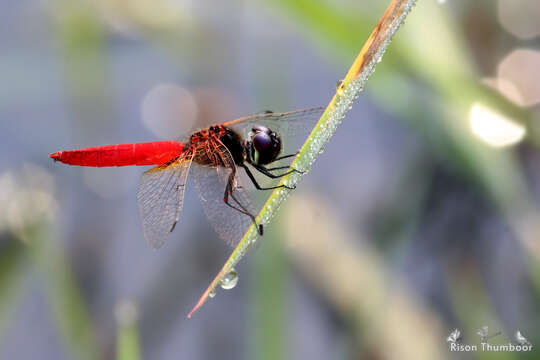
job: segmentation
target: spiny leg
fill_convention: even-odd
[[[278,170],[287,169],[291,166],[281,166],[270,168],[268,168],[262,165],[258,165],[252,164],[253,166],[257,168],[258,167],[268,171],[273,171]],[[298,155],[298,151],[297,153],[286,155],[276,158],[273,162],[292,157]],[[301,171],[296,169],[292,169],[290,172],[277,176],[280,177],[286,175],[292,172],[305,173]]]
[[[228,206],[237,211],[250,217],[257,229],[260,236],[264,235],[263,234],[263,224],[257,224],[256,220],[254,215],[249,212],[234,195],[234,193],[232,190],[232,183],[234,180],[234,173],[232,173],[227,184],[225,191],[223,200]],[[229,202],[229,195],[232,198],[239,207],[235,206]]]
[[[295,172],[301,174],[305,173],[296,169],[292,169],[282,174],[273,174],[269,171],[273,170],[277,170],[281,168],[281,167],[269,169],[261,165],[256,165],[252,164],[255,169],[264,175],[273,179],[280,178]],[[284,167],[287,168],[289,167]]]
[[[265,168],[266,170],[271,171],[280,170],[287,169],[291,166],[282,166],[278,167],[270,168]]]
[[[273,171],[278,170],[289,169],[290,166],[283,166],[271,168],[263,167],[265,166],[258,165],[258,167],[261,167],[268,171]],[[282,175],[278,175],[278,177],[280,177],[286,175],[290,173],[295,172],[302,174],[306,173],[303,171],[296,169],[292,168],[290,172],[285,173]]]
[[[238,211],[248,216],[254,221],[255,221],[255,219],[253,215],[243,207],[240,203],[234,196],[228,185],[227,186],[224,195],[223,202],[224,200],[225,204],[237,211]],[[230,203],[229,200],[229,196],[232,198],[239,207],[235,206],[235,205]]]
[[[259,235],[263,236],[263,225],[256,222],[256,218],[247,210],[235,196],[235,194],[236,193],[232,192],[230,194],[234,201],[243,209],[247,212],[252,220],[258,231]]]
[[[276,161],[292,157],[297,155],[298,153],[297,151],[297,153],[286,155],[276,158],[274,161]]]
[[[285,185],[281,185],[270,187],[261,187],[258,183],[253,175],[247,166],[243,165],[242,167],[243,167],[246,172],[246,173],[256,188],[256,189],[261,190],[270,190],[280,188],[286,188],[291,190],[296,188],[294,187],[290,187]],[[271,176],[268,177],[277,178],[281,176],[274,176],[273,174],[269,173]],[[254,166],[255,168],[260,171],[255,165]]]

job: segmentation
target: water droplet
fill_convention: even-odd
[[[336,89],[339,89],[341,86],[343,82],[343,80],[338,80],[336,84]]]
[[[214,298],[216,295],[216,291],[214,290],[216,289],[212,290],[209,292],[209,296],[210,298]]]
[[[233,269],[228,273],[226,274],[220,282],[220,286],[224,289],[227,290],[232,289],[237,285],[238,281],[238,273]]]

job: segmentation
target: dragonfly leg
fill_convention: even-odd
[[[267,168],[266,169],[266,170],[271,171],[280,170],[287,169],[290,167],[288,166],[279,166],[281,167]]]
[[[242,166],[246,172],[246,173],[258,191],[259,190],[268,190],[280,188],[286,188],[291,190],[297,188],[294,186],[295,187],[290,187],[285,185],[281,185],[269,187],[261,187],[258,183],[253,175],[247,166]],[[269,172],[265,173],[260,170],[257,166],[253,165],[257,170],[263,173],[263,174],[272,178],[278,178],[282,176],[287,175],[285,174],[278,176],[274,175]]]
[[[262,169],[267,171],[271,171],[287,169],[291,166],[281,166],[270,168],[264,167],[266,166],[254,164],[250,162],[257,169],[262,172],[260,169]],[[283,174],[281,175],[275,175],[276,177],[269,176],[269,177],[276,178],[284,176],[292,172],[295,172],[303,174],[305,172],[295,169],[291,169],[291,171]],[[296,153],[282,156],[275,159],[273,162],[295,156],[299,153],[297,151]],[[266,173],[263,174],[267,175]]]
[[[297,155],[299,153],[297,152],[292,154],[281,156],[275,159],[274,161],[276,161],[292,157]]]
[[[282,166],[278,167],[270,168],[264,167],[265,170],[270,171],[280,170],[287,169],[290,167],[288,166]],[[303,174],[306,172],[298,170],[293,168],[290,172],[296,172],[302,174]],[[283,176],[287,174],[289,173],[287,173],[285,174],[279,176],[279,177]]]
[[[305,173],[296,169],[292,169],[289,171],[282,174],[273,174],[269,171],[283,169],[283,168],[287,168],[289,167],[285,167],[267,168],[261,165],[254,165],[252,164],[256,170],[268,177],[273,178],[273,179],[280,178],[289,174],[296,172],[301,174]]]
[[[259,235],[262,236],[263,234],[263,224],[257,224],[256,220],[254,215],[249,212],[234,195],[232,188],[232,184],[234,179],[234,173],[232,173],[227,184],[225,191],[223,200],[228,206],[237,211],[250,217],[253,222],[257,228]],[[239,207],[234,205],[229,202],[229,196],[230,196]]]

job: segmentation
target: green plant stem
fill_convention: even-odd
[[[313,163],[319,154],[323,152],[325,146],[347,113],[351,108],[353,103],[363,89],[369,77],[374,71],[377,64],[381,59],[389,44],[392,37],[403,22],[410,11],[415,4],[417,0],[393,0],[367,41],[318,122],[292,163],[290,167],[303,171],[303,173],[294,172],[282,178],[280,184],[293,189],[305,173],[309,172]],[[212,293],[214,293],[221,280],[243,257],[249,248],[255,244],[259,236],[255,226],[251,226],[233,252],[221,270],[211,283],[198,302],[188,315],[189,318],[200,308]],[[267,225],[276,214],[280,206],[288,196],[291,191],[283,187],[274,191],[266,202],[256,219],[258,223]]]
[[[140,345],[137,321],[137,308],[135,304],[129,301],[125,301],[118,304],[116,310],[116,314],[118,327],[117,342],[117,349],[116,360],[137,360],[141,359],[140,350]]]

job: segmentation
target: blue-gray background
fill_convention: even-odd
[[[268,229],[261,245],[238,266],[240,281],[233,291],[220,290],[191,320],[185,317],[231,252],[211,229],[199,205],[194,186],[188,189],[182,220],[166,246],[155,252],[144,242],[135,196],[142,168],[75,168],[51,162],[48,153],[80,147],[175,138],[194,128],[266,109],[283,111],[326,104],[387,5],[375,0],[309,1],[69,1],[5,1],[0,14],[0,237],[0,359],[111,359],[117,356],[116,343],[123,335],[121,321],[135,320],[139,343],[125,348],[139,348],[144,359],[316,359],[490,357],[490,353],[449,354],[446,338],[453,328],[461,329],[464,343],[479,343],[476,329],[488,325],[491,333],[501,332],[492,343],[513,342],[516,330],[540,347],[540,268],[538,194],[540,175],[538,145],[538,88],[513,84],[529,103],[510,101],[491,85],[504,75],[500,63],[516,49],[526,49],[532,60],[514,66],[514,76],[537,79],[539,39],[534,30],[536,4],[515,24],[532,23],[532,36],[511,33],[512,21],[504,18],[504,1],[421,1],[397,36],[364,92],[313,167]],[[471,132],[472,109],[479,104],[520,124],[526,135],[504,148],[493,148]],[[536,355],[503,353],[501,359]]]

